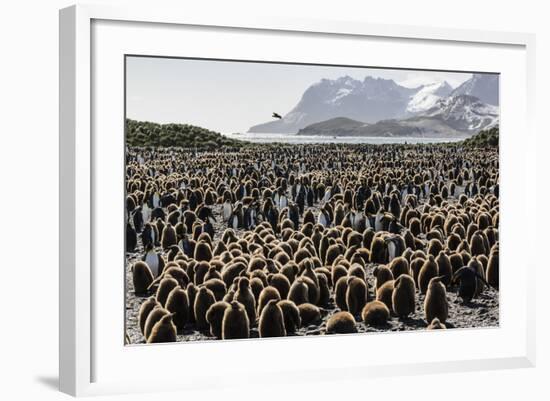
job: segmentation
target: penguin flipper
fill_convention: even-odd
[[[451,284],[455,284],[460,280],[463,275],[465,270],[469,269],[469,267],[465,266],[463,266],[454,273],[451,280]]]

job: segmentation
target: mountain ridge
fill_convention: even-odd
[[[481,103],[476,97],[466,95],[458,95],[438,100],[435,105],[424,114],[401,119],[394,119],[382,120],[372,124],[368,124],[358,121],[340,117],[309,125],[298,131],[297,135],[370,136],[405,136],[428,137],[468,137],[481,130],[485,130],[498,126],[498,107]]]
[[[422,85],[414,88],[410,88],[400,85],[391,79],[375,78],[368,76],[362,81],[348,76],[344,76],[336,79],[323,79],[309,86],[304,92],[298,103],[281,119],[251,126],[248,133],[296,133],[310,125],[338,118],[346,118],[372,125],[383,121],[394,120],[405,120],[415,117],[423,116],[427,118],[436,117],[455,130],[468,133],[476,129],[489,128],[498,124],[498,106],[484,101],[473,94],[478,94],[494,102],[498,97],[498,76],[486,76],[486,74],[473,74],[472,77],[454,89],[445,81]],[[465,116],[461,116],[457,110],[462,110]],[[326,130],[327,126],[321,126],[316,128]],[[343,131],[345,127],[335,127]]]

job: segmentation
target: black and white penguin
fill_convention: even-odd
[[[134,252],[136,248],[137,244],[137,235],[135,230],[132,226],[130,222],[131,221],[127,221],[126,228],[126,252]]]
[[[331,223],[331,219],[330,215],[324,206],[323,209],[322,207],[318,216],[318,224],[319,224],[324,227],[330,227]]]
[[[184,254],[190,257],[193,257],[195,249],[196,242],[187,235],[184,235],[182,239],[180,240],[178,244],[179,248],[183,251]]]
[[[203,232],[204,232],[210,235],[211,238],[214,238],[215,234],[215,230],[210,217],[206,217],[205,221],[203,225]]]
[[[451,284],[455,284],[458,283],[459,287],[458,294],[463,300],[466,303],[470,302],[475,295],[478,289],[479,282],[489,286],[485,278],[480,275],[473,267],[468,266],[464,266],[457,270],[452,279]]]
[[[276,203],[275,201],[276,206],[280,209],[282,209],[288,206],[288,198],[285,192],[282,188],[278,188],[280,189],[276,192],[278,195]]]
[[[232,214],[233,208],[231,201],[228,199],[226,199],[223,204],[223,216],[224,222],[228,222]]]
[[[241,202],[238,202],[232,212],[228,220],[228,228],[236,229],[244,227],[243,226],[243,206]]]
[[[142,206],[137,206],[134,210],[132,214],[133,225],[136,232],[136,233],[140,233],[142,231],[143,227],[143,219]]]
[[[305,199],[308,207],[313,207],[315,200],[315,193],[312,187],[308,187]]]
[[[142,259],[149,267],[154,278],[157,278],[162,272],[164,268],[164,260],[160,254],[155,251],[154,246],[150,244],[146,246],[146,251]]]
[[[295,230],[296,229],[298,229],[299,225],[300,211],[298,206],[296,203],[292,203],[289,205],[288,212],[288,218],[293,222]]]
[[[155,246],[159,243],[159,239],[157,227],[151,223],[149,222],[147,223],[146,223],[141,234],[142,242],[145,248],[149,245]]]
[[[242,224],[244,229],[253,229],[256,227],[257,215],[257,211],[256,206],[255,204],[251,204],[249,205],[244,207],[243,210],[243,220]]]

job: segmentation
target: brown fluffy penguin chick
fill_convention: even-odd
[[[419,257],[413,257],[411,261],[410,266],[411,276],[412,276],[416,286],[418,286],[418,279],[419,273],[426,260],[426,259]]]
[[[493,287],[498,290],[499,288],[499,252],[498,248],[494,248],[490,255],[486,271],[486,279],[487,283]]]
[[[314,304],[318,304],[319,298],[319,290],[318,283],[313,281],[310,277],[304,276],[302,275],[295,280],[298,281],[302,281],[307,285],[308,289],[308,299],[310,303]]]
[[[347,269],[345,266],[341,265],[337,265],[332,267],[331,272],[331,282],[333,283],[334,287],[338,281],[341,277],[346,277],[347,275]]]
[[[430,281],[424,302],[424,309],[427,322],[431,322],[434,318],[438,318],[443,324],[447,320],[448,314],[448,302],[445,287],[441,281],[441,277],[433,277]]]
[[[442,324],[438,318],[434,318],[431,322],[427,327],[427,330],[446,329],[446,327],[443,323]]]
[[[389,269],[391,272],[393,277],[390,279],[397,279],[400,275],[405,274],[411,274],[408,260],[405,257],[401,256],[393,259],[389,265]]]
[[[210,327],[210,331],[211,335],[219,339],[223,338],[222,337],[222,324],[225,311],[231,305],[227,302],[223,301],[218,301],[211,305],[206,314],[206,319]]]
[[[149,267],[146,263],[142,261],[138,261],[131,266],[134,289],[135,294],[138,295],[146,294],[150,285],[152,284],[154,278],[152,273]]]
[[[172,314],[168,313],[159,320],[153,327],[150,335],[147,339],[147,343],[158,343],[175,342],[177,338],[176,337],[176,327],[172,321]]]
[[[177,245],[177,237],[176,232],[173,226],[169,223],[162,229],[161,245],[164,250],[168,250],[171,246],[176,245]]]
[[[364,281],[366,281],[366,275],[364,267],[358,264],[354,264],[356,265],[352,265],[348,271],[348,277],[353,276],[357,277],[363,280]]]
[[[376,300],[367,303],[364,307],[362,311],[361,316],[366,325],[373,326],[382,326],[386,324],[390,316],[390,312],[386,305],[382,302]]]
[[[231,288],[227,291],[227,292],[223,298],[223,301],[230,303],[232,301],[233,301],[236,291],[235,289]]]
[[[387,260],[387,251],[385,243],[383,239],[379,237],[375,237],[372,241],[370,249],[370,262],[372,263],[385,264]]]
[[[231,302],[229,307],[224,312],[222,323],[222,340],[232,339],[249,338],[249,321],[247,312],[244,306],[238,301],[235,300]]]
[[[285,265],[284,265],[280,271],[280,273],[285,275],[291,284],[293,283],[298,273],[298,267],[294,262],[290,262]]]
[[[472,236],[470,240],[470,244],[469,245],[471,252],[470,252],[472,256],[476,256],[486,254],[486,250],[484,245],[484,241],[482,235],[477,232],[475,232]]]
[[[187,274],[181,267],[177,266],[167,266],[165,270],[163,271],[162,276],[158,276],[161,277],[154,280],[156,281],[160,281],[165,275],[169,275],[173,278],[177,280],[179,284],[182,288],[186,288],[186,287],[190,281],[190,280]],[[172,262],[170,263],[174,263],[176,262]]]
[[[241,277],[238,282],[238,287],[234,299],[243,305],[247,313],[248,319],[250,325],[254,325],[256,320],[256,303],[254,295],[250,287],[250,280],[246,277]]]
[[[257,311],[256,316],[260,316],[264,307],[266,306],[269,301],[273,300],[277,301],[277,302],[281,300],[281,296],[276,288],[272,286],[269,286],[264,288],[260,294],[258,301]]]
[[[212,305],[216,302],[214,294],[208,288],[204,287],[200,287],[195,299],[194,306],[194,314],[196,322],[196,325],[199,330],[204,330],[208,328],[208,323],[206,319],[206,313],[210,307]]]
[[[298,308],[295,303],[289,300],[282,300],[277,303],[281,309],[283,313],[284,323],[287,334],[291,334],[296,332],[301,326],[301,322],[300,313]]]
[[[267,279],[269,285],[275,287],[278,291],[282,299],[286,299],[291,285],[289,280],[284,274],[280,273],[273,274],[269,274]]]
[[[319,284],[319,298],[318,305],[322,307],[326,307],[328,304],[330,300],[330,291],[329,286],[328,279],[326,275],[322,273],[317,273],[317,276]]]
[[[321,320],[321,316],[320,309],[316,306],[310,303],[304,303],[298,306],[302,326],[308,326],[314,324],[318,324]]]
[[[200,241],[196,244],[194,254],[194,259],[197,261],[210,261],[212,258],[212,251],[210,246],[208,242],[204,241]]]
[[[455,252],[450,255],[449,258],[452,270],[453,276],[464,264],[462,257],[460,254]]]
[[[223,281],[219,279],[214,278],[212,279],[206,280],[202,285],[210,290],[211,290],[215,297],[216,301],[218,301],[222,300],[225,295],[227,291],[226,285]]]
[[[367,286],[365,282],[357,277],[353,276],[348,278],[347,282],[346,297],[346,301],[347,309],[351,314],[355,316],[359,316],[364,306],[367,301]]]
[[[347,311],[347,307],[346,296],[348,284],[347,285],[348,279],[347,277],[340,277],[336,283],[334,289],[334,298],[336,306],[342,311]]]
[[[161,307],[160,303],[158,303],[154,296],[150,297],[141,304],[138,315],[138,322],[140,329],[141,333],[144,334],[145,323],[148,316],[151,311],[156,307]]]
[[[394,277],[391,270],[386,266],[379,265],[374,268],[373,273],[373,274],[375,278],[375,289],[377,290],[385,283],[394,279]]]
[[[184,290],[179,287],[175,287],[169,294],[166,301],[166,309],[173,314],[172,320],[176,327],[179,331],[183,330],[184,326],[189,322],[189,302],[187,294]]]
[[[332,244],[327,250],[325,258],[325,265],[332,265],[335,260],[336,260],[338,256],[342,254],[342,249],[340,245],[338,244]]]
[[[297,305],[300,305],[309,302],[309,289],[307,284],[302,280],[296,279],[292,284],[289,291],[288,295],[288,299]]]
[[[436,264],[438,265],[438,276],[442,276],[442,283],[447,287],[451,282],[453,273],[452,268],[449,257],[447,255],[444,251],[441,251],[435,259]]]
[[[238,262],[231,262],[226,265],[222,270],[222,279],[228,288],[230,287],[236,277],[238,277],[246,268],[245,264],[240,261]]]
[[[264,286],[264,287],[268,286],[267,279],[267,274],[262,270],[256,270],[249,274],[250,279],[257,278],[259,278]]]
[[[258,303],[259,297],[262,291],[265,287],[263,281],[258,277],[254,277],[250,279],[250,287],[256,301],[256,305]]]
[[[376,300],[382,302],[387,306],[390,311],[392,310],[392,297],[394,289],[394,280],[390,280],[390,281],[385,282],[381,287],[376,290]]]
[[[206,275],[209,271],[210,267],[209,263],[205,261],[201,261],[197,263],[196,263],[193,268],[193,274],[194,284],[198,286],[200,286],[204,282]]]
[[[424,263],[421,268],[418,277],[418,284],[421,294],[426,294],[430,280],[438,275],[438,267],[436,263],[433,255],[429,255],[428,259]]]
[[[336,313],[331,316],[327,322],[326,327],[326,334],[346,334],[357,333],[356,322],[354,316],[350,313],[345,311],[341,311]]]
[[[485,271],[484,271],[482,263],[478,261],[477,257],[473,257],[468,263],[467,265],[475,270],[478,276],[476,279],[477,283],[475,292],[474,293],[474,298],[477,298],[483,291],[485,287],[483,280],[485,279]]]
[[[317,288],[319,284],[317,276],[313,268],[313,264],[309,261],[305,261],[304,264],[304,269],[301,276],[309,278],[315,285]]]
[[[193,284],[194,283],[189,283],[187,286],[186,291],[188,296],[189,306],[190,318],[190,322],[194,323],[195,322],[194,307],[195,299],[198,292],[198,287]]]
[[[430,255],[434,257],[438,255],[440,251],[442,251],[444,248],[443,244],[438,239],[434,238],[429,241],[428,248],[428,252],[427,250],[428,255]]]
[[[279,300],[275,299],[270,299],[264,307],[261,310],[258,327],[260,338],[271,337],[279,337],[286,336],[286,332],[284,322],[284,317],[282,309],[278,305]]]
[[[392,295],[392,311],[398,316],[402,318],[407,316],[415,312],[416,300],[415,286],[413,278],[408,275],[402,275],[394,281],[394,289]]]
[[[161,280],[158,288],[156,294],[156,298],[159,303],[164,307],[166,303],[167,298],[170,292],[175,288],[179,286],[179,284],[177,280],[169,276],[166,276]]]
[[[162,307],[155,307],[148,315],[145,323],[144,330],[144,338],[147,340],[149,337],[155,324],[164,316],[170,314],[167,310]]]
[[[208,271],[204,277],[204,281],[207,281],[211,279],[217,279],[222,280],[222,276],[221,274],[216,267],[211,264]],[[212,263],[214,263],[213,260]]]

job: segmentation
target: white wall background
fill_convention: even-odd
[[[7,400],[28,399],[46,400],[68,398],[57,392],[58,282],[58,9],[74,3],[66,0],[3,1],[0,19],[0,195],[0,286],[0,397]],[[537,158],[540,186],[538,190],[539,210],[546,209],[548,158],[547,124],[550,59],[550,31],[544,1],[505,2],[494,0],[464,0],[453,2],[423,0],[361,1],[344,0],[323,2],[319,0],[231,1],[181,0],[177,2],[158,1],[149,2],[159,8],[166,3],[176,3],[189,10],[204,9],[227,15],[246,13],[345,20],[358,19],[370,22],[528,32],[537,33],[537,121],[535,126],[538,131]],[[271,389],[252,389],[248,395],[225,390],[222,395],[206,391],[195,395],[204,399],[261,399],[265,400],[324,399],[429,399],[442,397],[447,400],[478,399],[547,399],[550,370],[548,299],[549,262],[543,258],[548,245],[548,215],[541,214],[538,232],[533,238],[539,245],[541,261],[537,273],[537,367],[533,369],[375,379],[360,383],[346,382],[286,387],[284,383],[278,383]],[[141,400],[159,400],[183,395],[154,394],[137,396],[123,396],[116,399]],[[97,3],[130,4],[130,0],[96,1]]]

